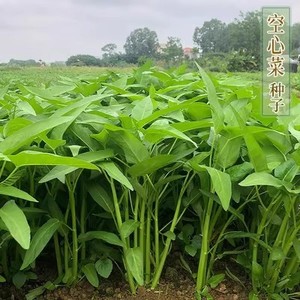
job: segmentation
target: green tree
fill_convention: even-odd
[[[140,28],[136,29],[127,37],[126,42],[124,46],[125,51],[127,60],[130,63],[137,63],[141,57],[154,58],[157,56],[157,52],[159,44],[157,35],[155,31],[151,31],[149,28],[145,27],[146,28]]]
[[[291,29],[291,50],[296,50],[300,48],[300,23],[294,23]]]
[[[107,44],[101,48],[101,51],[104,52],[102,56],[102,62],[103,66],[114,66],[119,64],[122,59],[123,55],[120,53],[116,53],[117,45],[113,43],[108,43],[110,44]]]
[[[260,58],[261,46],[261,35],[262,17],[260,11],[254,11],[240,14],[241,18],[237,23],[240,40],[240,45],[239,49],[234,49],[237,50],[244,49],[246,53],[255,57],[258,59]]]
[[[100,66],[101,64],[101,60],[91,55],[76,55],[68,58],[67,62],[66,60],[66,65],[69,66]]]
[[[181,42],[179,38],[175,37],[168,37],[168,40],[166,44],[166,47],[162,49],[163,54],[163,58],[169,63],[169,62],[174,63],[180,61],[183,57],[183,50]]]
[[[39,66],[39,63],[32,59],[24,60],[22,60],[10,59],[9,63],[7,64],[12,65],[23,67],[26,67]]]
[[[117,45],[113,43],[108,43],[110,44],[107,44],[101,48],[101,51],[104,52],[103,56],[109,56],[107,57],[114,55],[116,51],[117,47]]]
[[[239,51],[241,48],[241,30],[239,24],[236,22],[230,22],[226,27],[225,34],[224,32],[224,37],[226,41],[225,49],[224,53],[225,52]]]
[[[226,24],[217,19],[214,18],[209,21],[205,21],[202,27],[196,27],[193,36],[193,40],[196,45],[201,49],[203,53],[216,52],[223,52],[224,50],[224,45],[226,45],[226,43],[224,39],[224,33],[226,28]]]

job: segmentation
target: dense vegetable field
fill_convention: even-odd
[[[12,86],[13,83],[22,83],[26,85],[41,86],[49,85],[58,80],[62,77],[80,77],[83,73],[84,76],[89,75],[96,77],[101,73],[109,72],[111,71],[121,73],[128,73],[132,71],[132,68],[111,68],[109,69],[101,67],[69,67],[63,66],[61,67],[0,67],[0,86],[7,85],[9,82]]]
[[[242,75],[210,77],[200,67],[198,72],[186,72],[183,67],[169,72],[144,65],[139,69],[121,74],[114,72],[88,74],[70,78],[62,76],[43,84],[34,84],[34,80],[10,78],[2,79],[0,91],[1,114],[0,233],[0,282],[11,281],[19,288],[34,277],[35,261],[41,254],[56,255],[57,280],[35,289],[27,295],[27,299],[33,299],[48,289],[60,284],[72,285],[84,274],[91,285],[98,287],[102,278],[108,278],[114,268],[120,268],[128,282],[132,293],[140,286],[146,285],[154,289],[158,286],[167,259],[174,245],[181,250],[181,264],[195,279],[195,294],[198,299],[211,299],[210,288],[216,287],[226,275],[238,280],[232,270],[216,271],[214,267],[218,260],[230,259],[241,265],[248,274],[253,288],[248,299],[300,299],[300,203],[299,199],[300,135],[299,98],[293,92],[290,117],[261,116],[261,90],[255,79],[243,79]],[[291,81],[296,90],[300,85],[300,77],[296,74]]]

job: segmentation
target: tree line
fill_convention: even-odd
[[[227,24],[218,19],[213,18],[209,21],[205,21],[202,26],[196,27],[193,34],[193,38],[194,46],[188,56],[184,53],[182,44],[180,38],[171,36],[165,44],[160,44],[157,33],[147,27],[135,29],[126,39],[123,52],[117,51],[117,45],[113,43],[106,44],[101,48],[102,54],[101,58],[86,54],[75,55],[68,58],[66,62],[67,66],[116,66],[121,67],[130,64],[142,64],[148,59],[170,66],[181,63],[191,58],[197,59],[200,65],[214,71],[251,71],[260,69],[261,55],[261,43],[262,16],[261,11],[252,11],[254,12],[241,13],[239,17]],[[290,42],[291,55],[296,57],[300,52],[300,23],[296,23],[291,26],[291,44]],[[30,61],[22,61],[22,65],[35,65],[35,62]],[[14,60],[10,60],[15,64],[19,61]]]
[[[79,55],[71,56],[65,64],[73,66],[95,66],[93,65],[102,66],[121,66],[125,64],[139,64],[144,63],[146,59],[158,60],[173,64],[182,61],[184,58],[183,46],[179,38],[175,37],[168,37],[167,43],[164,45],[159,44],[157,33],[147,27],[136,29],[128,36],[124,45],[124,52],[117,52],[117,45],[113,43],[106,44],[101,48],[102,54],[102,59],[89,55]]]
[[[196,27],[193,34],[194,47],[192,49],[192,57],[197,58],[201,64],[215,71],[248,71],[260,69],[261,55],[261,41],[262,15],[261,11],[252,11],[254,12],[241,13],[234,21],[227,24],[218,19],[214,18],[209,21],[205,21],[201,27]],[[129,34],[123,47],[125,52],[117,52],[117,46],[113,43],[109,43],[101,48],[103,54],[101,59],[88,55],[78,55],[70,57],[67,61],[67,65],[76,65],[121,66],[125,64],[136,64],[143,63],[146,59],[150,59],[164,62],[170,65],[180,63],[186,58],[191,58],[191,56],[185,57],[180,39],[176,37],[169,37],[165,45],[159,44],[157,33],[146,27],[136,29]],[[300,23],[296,23],[291,26],[291,42],[290,47],[292,55],[297,56],[300,52]]]

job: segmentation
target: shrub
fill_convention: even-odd
[[[227,67],[228,71],[233,72],[245,72],[258,71],[260,68],[260,60],[249,54],[241,52],[237,52],[239,53],[234,53],[229,56],[228,61]]]

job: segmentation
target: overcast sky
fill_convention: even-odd
[[[168,36],[175,36],[181,39],[183,46],[193,46],[192,37],[196,26],[202,27],[203,22],[216,18],[228,23],[239,17],[240,12],[260,10],[262,6],[289,6],[291,10],[292,23],[300,22],[300,0],[294,0],[209,0],[0,0],[0,62],[7,62],[10,58],[21,59],[30,59],[50,61],[65,60],[71,55],[82,54],[101,55],[101,48],[108,43],[114,43],[118,45],[118,50],[123,52],[123,46],[129,33],[137,28],[146,27],[156,31],[160,42],[165,43]]]

